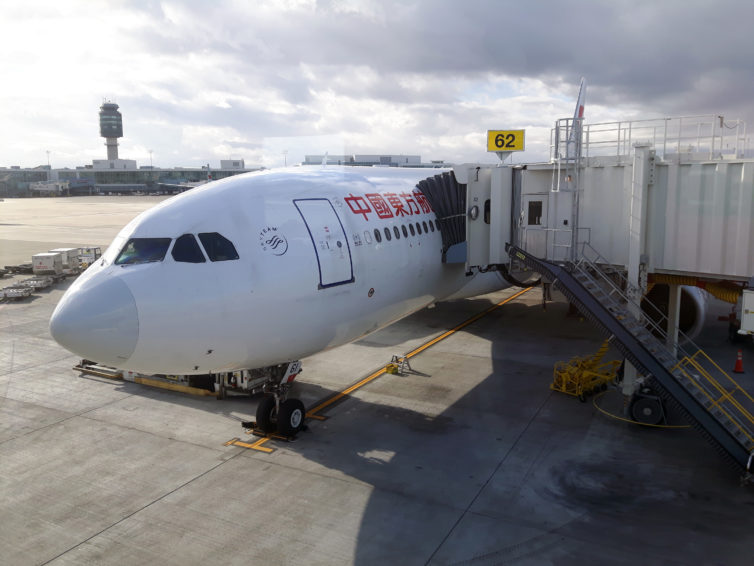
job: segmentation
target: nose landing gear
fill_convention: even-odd
[[[264,396],[257,407],[255,422],[245,422],[241,424],[246,428],[265,434],[275,433],[288,438],[294,437],[297,433],[304,429],[306,412],[303,402],[295,398],[288,398],[288,394],[295,378],[301,372],[301,361],[295,361],[290,363],[253,370],[254,374],[258,375],[262,374],[266,377],[258,382],[254,392],[263,392]]]

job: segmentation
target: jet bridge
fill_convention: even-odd
[[[608,334],[628,360],[624,393],[631,395],[639,387],[632,383],[633,367],[645,373],[662,396],[676,405],[713,444],[749,473],[754,452],[754,399],[700,351],[695,351],[678,331],[681,285],[698,285],[733,303],[754,278],[754,160],[745,158],[745,123],[725,121],[721,116],[699,116],[581,126],[580,120],[559,120],[552,132],[550,162],[512,166],[463,164],[446,174],[444,183],[431,181],[422,188],[440,218],[443,236],[443,262],[465,263],[467,271],[499,269],[515,280],[523,272],[538,272],[561,290],[582,312]],[[641,308],[653,308],[642,300],[652,282],[669,285],[668,313],[644,315]]]
[[[550,162],[508,166],[465,164],[454,167],[452,175],[466,194],[466,207],[456,206],[452,214],[465,214],[466,263],[469,269],[509,263],[502,242],[514,244],[540,258],[556,262],[576,261],[585,242],[595,248],[613,265],[638,272],[684,276],[744,283],[754,274],[754,159],[746,158],[742,138],[746,126],[737,121],[729,122],[717,115],[589,125],[584,125],[577,151],[566,149],[574,127],[572,119],[559,120],[552,132]]]

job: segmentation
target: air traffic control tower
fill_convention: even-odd
[[[100,108],[100,135],[106,139],[105,144],[107,148],[107,160],[118,160],[118,145],[117,138],[123,137],[122,116],[118,110],[119,106],[105,100]]]

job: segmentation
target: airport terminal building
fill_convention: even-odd
[[[182,192],[210,180],[217,180],[247,172],[260,170],[264,167],[253,167],[247,168],[243,159],[220,160],[220,167],[203,166],[199,168],[160,168],[149,166],[138,167],[135,160],[114,158],[94,160],[92,164],[74,168],[53,169],[46,165],[31,168],[11,167],[0,167],[0,197],[66,196],[100,194],[163,193]],[[302,165],[320,165],[324,162],[328,165],[437,168],[448,166],[442,161],[422,162],[420,155],[375,154],[365,155],[355,154],[351,155],[306,155]]]
[[[14,167],[6,168],[0,167],[0,197],[64,196],[117,193],[137,193],[179,192],[193,187],[208,180],[216,180],[262,168],[246,168],[243,160],[221,160],[220,167],[214,168],[209,165],[197,168],[160,168],[148,166],[137,167],[135,160],[117,159],[115,160],[95,160],[92,165],[74,168],[53,169],[48,166],[29,168]]]

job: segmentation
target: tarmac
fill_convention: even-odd
[[[559,294],[544,310],[541,291],[532,288],[411,358],[412,371],[402,375],[382,374],[322,410],[294,442],[265,440],[266,452],[241,446],[255,441],[239,424],[253,417],[258,399],[198,397],[79,373],[71,369],[79,360],[51,340],[47,320],[70,280],[24,300],[0,305],[0,564],[46,564],[215,564],[402,565],[751,564],[754,556],[754,492],[699,434],[690,428],[650,429],[622,422],[622,397],[612,389],[585,402],[550,390],[555,362],[594,353],[604,339],[589,323],[571,315]],[[405,354],[521,291],[513,288],[483,297],[437,304],[357,342],[307,358],[293,392],[310,408],[380,370],[395,355]],[[66,199],[8,199],[0,203],[0,265],[30,261],[31,254],[62,246],[106,245],[122,226],[161,197],[77,197]],[[736,376],[751,390],[754,348],[727,343],[727,325],[716,318],[728,308],[714,303],[699,342],[725,369],[732,368],[737,350],[742,348],[746,373]]]

